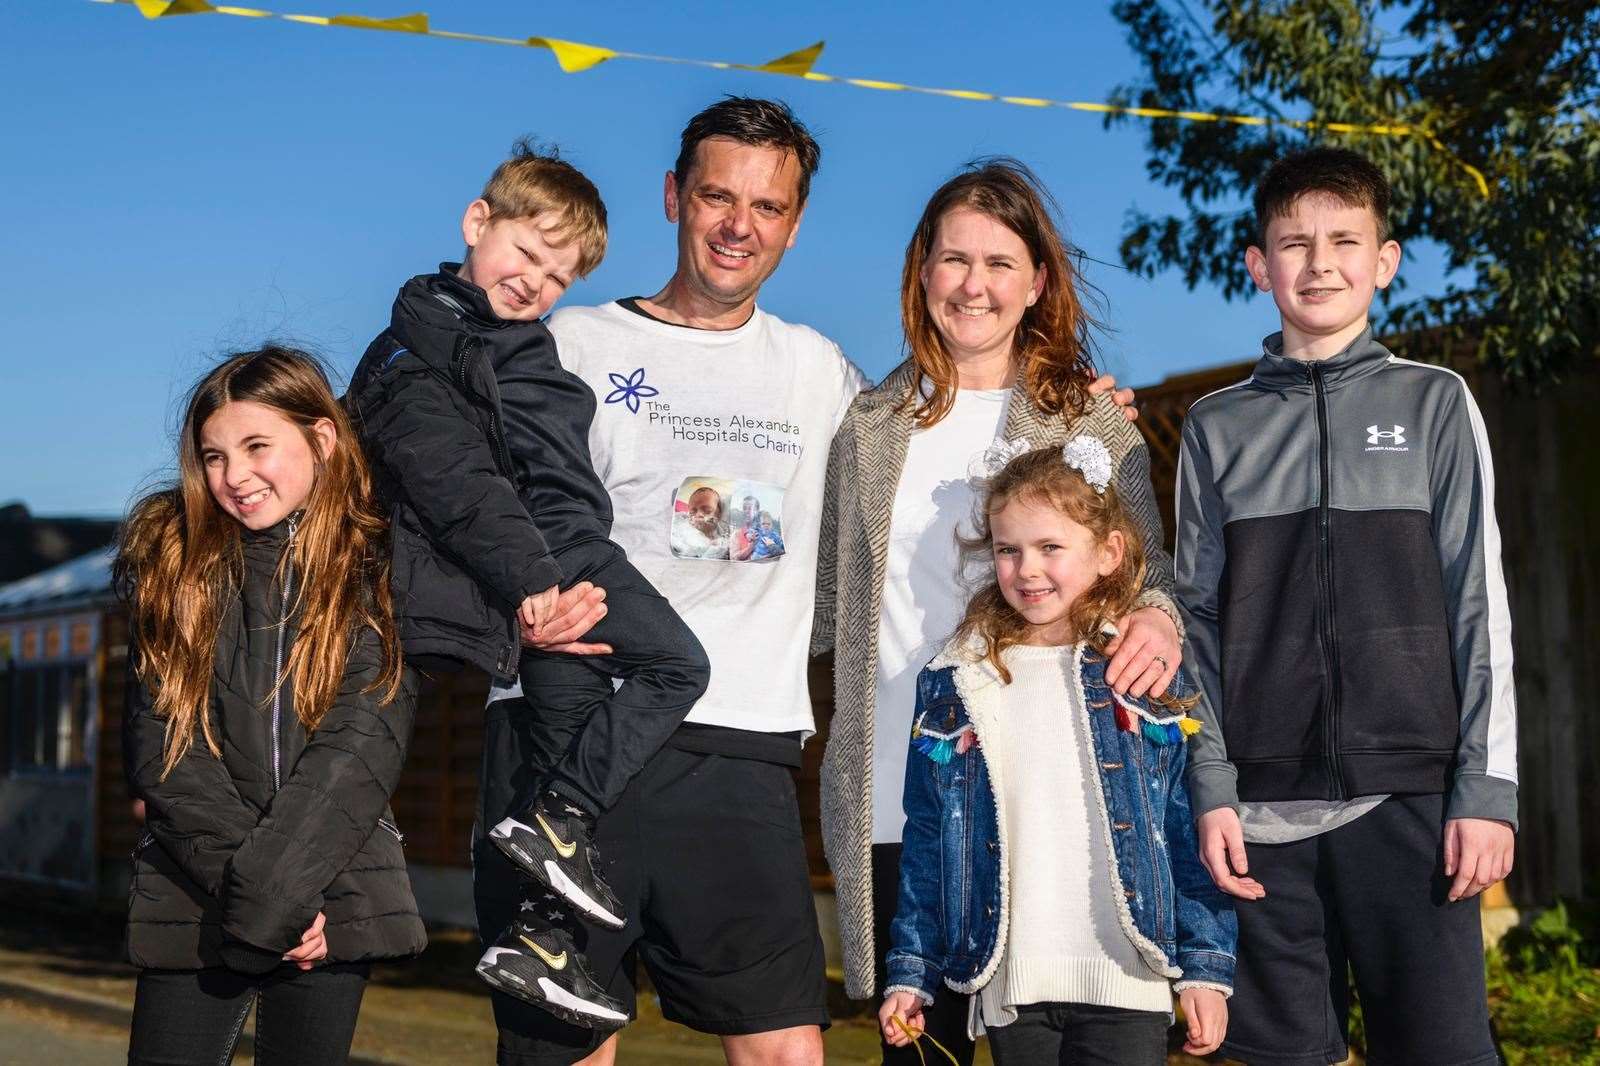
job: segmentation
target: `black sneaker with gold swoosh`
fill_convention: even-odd
[[[629,1021],[626,1006],[607,994],[589,969],[586,958],[579,952],[570,933],[559,925],[518,918],[486,949],[475,969],[481,979],[496,989],[530,1003],[574,1025],[601,1030],[621,1028]]]
[[[622,929],[627,920],[619,899],[598,873],[599,860],[587,815],[555,793],[546,791],[528,809],[505,818],[491,829],[488,837],[513,863],[570,904],[579,916],[611,929]]]

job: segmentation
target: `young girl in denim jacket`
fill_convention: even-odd
[[[1151,701],[1116,697],[1105,681],[1108,620],[1125,614],[1141,589],[1145,564],[1137,530],[1111,488],[1111,459],[1098,439],[1080,435],[1064,445],[1016,454],[1021,444],[998,444],[976,543],[993,553],[995,580],[975,596],[955,637],[921,673],[904,789],[907,820],[882,1022],[886,1040],[899,1047],[916,1038],[922,1012],[944,985],[973,995],[969,1028],[974,1037],[986,1031],[998,1066],[1064,1062],[1156,1066],[1165,1062],[1172,990],[1180,993],[1190,1054],[1209,1054],[1224,1038],[1235,960],[1236,916],[1199,861],[1184,774],[1185,739],[1200,726],[1183,712],[1194,701],[1172,691]]]

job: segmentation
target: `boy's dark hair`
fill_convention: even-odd
[[[1367,208],[1375,215],[1379,243],[1388,240],[1391,188],[1382,171],[1364,156],[1346,148],[1314,147],[1285,155],[1272,165],[1257,187],[1254,200],[1257,245],[1265,248],[1268,224],[1274,218],[1286,216],[1301,197],[1309,193],[1326,193],[1349,207]]]
[[[684,186],[700,142],[713,137],[725,137],[750,146],[775,148],[792,154],[799,167],[799,207],[807,201],[811,177],[819,167],[821,151],[816,141],[787,105],[779,101],[730,95],[692,117],[682,132],[680,152],[674,167],[675,177],[680,189]]]

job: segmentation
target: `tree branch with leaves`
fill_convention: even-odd
[[[1120,249],[1125,265],[1144,276],[1178,270],[1190,288],[1214,283],[1228,300],[1254,291],[1242,259],[1254,231],[1249,198],[1265,170],[1284,152],[1312,143],[1333,143],[1365,153],[1388,175],[1395,191],[1391,230],[1398,240],[1430,239],[1443,247],[1450,275],[1442,294],[1407,299],[1399,285],[1384,292],[1380,327],[1392,331],[1440,330],[1476,347],[1478,357],[1511,379],[1540,383],[1593,361],[1600,350],[1600,8],[1585,0],[1488,4],[1458,0],[1402,4],[1378,0],[1179,0],[1163,3],[1120,0],[1112,7],[1144,69],[1141,80],[1116,89],[1112,103],[1263,116],[1266,125],[1159,121],[1147,126],[1148,175],[1181,195],[1187,215],[1151,214],[1131,208]],[[1406,136],[1351,135],[1285,125],[1284,119],[1409,126]],[[1484,198],[1469,167],[1482,171],[1491,194]]]

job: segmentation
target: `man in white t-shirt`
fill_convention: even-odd
[[[757,293],[795,241],[820,149],[784,104],[765,100],[729,97],[695,116],[684,130],[677,165],[665,176],[665,216],[679,228],[677,269],[658,294],[557,312],[549,321],[563,365],[590,385],[599,401],[589,440],[593,461],[614,505],[612,537],[697,635],[711,662],[711,684],[686,721],[599,823],[595,842],[606,860],[604,874],[631,916],[623,932],[588,927],[585,948],[596,976],[619,1001],[634,1003],[636,963],[645,964],[667,1018],[721,1037],[729,1064],[815,1066],[823,1061],[822,1027],[828,1024],[824,967],[793,780],[802,742],[814,729],[806,672],[826,463],[831,438],[864,380],[835,344],[808,327],[783,322],[756,307]],[[563,1024],[537,1008],[496,995],[500,1064],[611,1063],[617,1039]],[[512,786],[530,751],[557,750],[582,722],[529,721],[524,701],[496,692],[487,713],[484,781]],[[481,927],[501,928],[523,898],[508,871],[482,867],[474,880]],[[547,695],[559,692],[566,664],[546,656],[550,676],[536,678]],[[737,537],[753,520],[766,535],[765,551]],[[486,795],[485,810],[508,799]]]

